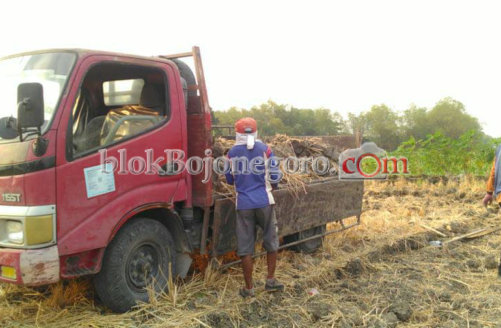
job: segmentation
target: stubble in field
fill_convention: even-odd
[[[308,327],[312,325],[342,327],[402,327],[495,327],[501,320],[501,283],[496,279],[498,255],[501,245],[500,233],[494,233],[477,239],[454,242],[442,247],[429,246],[430,240],[446,240],[477,228],[499,225],[498,217],[494,210],[488,212],[479,204],[484,191],[484,181],[463,178],[452,181],[408,181],[404,180],[367,182],[361,226],[326,238],[322,249],[311,255],[304,255],[286,251],[280,253],[277,277],[286,284],[286,292],[271,294],[264,292],[265,259],[257,259],[254,273],[257,295],[256,299],[242,300],[237,292],[242,283],[241,271],[237,266],[223,273],[210,268],[204,275],[199,274],[170,286],[170,291],[126,314],[112,314],[95,300],[90,282],[86,280],[72,281],[37,290],[2,284],[0,288],[0,323],[2,327],[34,325],[56,327],[78,326],[95,327],[137,326],[154,327],[185,326],[215,327],[252,326]]]

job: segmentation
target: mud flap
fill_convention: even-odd
[[[186,277],[189,270],[192,262],[192,258],[186,253],[177,253],[176,255],[175,268],[175,273],[174,275],[184,279]]]

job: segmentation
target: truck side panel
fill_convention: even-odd
[[[279,235],[281,237],[346,218],[356,216],[360,216],[362,208],[363,186],[363,181],[351,181],[330,180],[312,184],[306,186],[306,190],[293,193],[286,189],[277,190],[273,192],[276,204],[275,209],[278,223]],[[236,249],[235,222],[236,217],[234,199],[224,198],[215,201],[213,226],[212,246],[213,256],[218,256]]]

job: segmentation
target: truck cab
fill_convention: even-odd
[[[175,62],[166,58],[134,56],[84,50],[49,50],[12,56],[0,59],[0,93],[3,104],[0,114],[0,194],[0,281],[28,285],[42,285],[56,282],[63,278],[99,273],[106,248],[123,226],[143,217],[156,222],[156,229],[164,229],[172,240],[164,269],[171,265],[172,273],[186,274],[189,261],[185,255],[182,272],[176,272],[176,255],[191,252],[193,246],[186,231],[193,218],[192,177],[185,173],[167,174],[155,171],[145,173],[144,162],[134,159],[153,157],[159,167],[167,167],[164,150],[173,149],[192,154],[202,155],[206,147],[210,148],[210,109],[200,102],[200,92],[195,85],[188,86]],[[152,244],[140,246],[130,254],[127,283],[138,290],[151,281],[141,277],[161,261],[159,252],[166,247]],[[39,127],[20,128],[21,97],[18,92],[26,85],[37,85],[43,95],[23,100],[42,102],[43,123]],[[194,193],[197,206],[204,207],[211,203],[210,182]],[[189,150],[187,125],[190,120],[188,115],[200,125],[192,138],[193,145]],[[101,164],[111,158],[117,159],[115,172],[103,172]],[[192,97],[192,108],[187,109],[188,97]],[[192,54],[199,57],[198,47]],[[186,78],[194,83],[192,74]],[[185,223],[179,213],[184,213]]]

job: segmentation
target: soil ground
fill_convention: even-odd
[[[118,325],[133,327],[197,326],[202,327],[308,327],[312,326],[347,327],[501,327],[501,281],[497,277],[497,268],[501,246],[501,231],[478,238],[452,242],[441,247],[429,246],[432,239],[445,241],[481,227],[495,227],[500,224],[495,206],[487,210],[480,205],[485,182],[464,178],[454,181],[376,181],[366,183],[362,225],[343,233],[330,236],[325,239],[323,248],[310,256],[286,251],[280,253],[277,277],[286,284],[285,292],[272,294],[264,292],[265,259],[257,259],[255,273],[257,298],[243,301],[236,293],[241,285],[241,272],[238,266],[225,272],[211,270],[170,287],[169,294],[161,295],[151,304],[145,304],[126,314],[112,314],[95,300],[89,280],[72,281],[37,290],[0,284],[0,327],[34,326],[63,327],[114,327]],[[422,225],[439,230],[445,237],[431,231]]]

